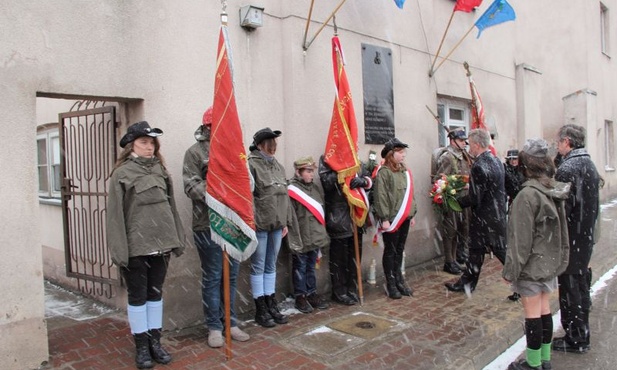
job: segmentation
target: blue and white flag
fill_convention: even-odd
[[[511,21],[515,20],[516,16],[514,10],[509,3],[505,0],[495,0],[479,19],[475,22],[475,26],[477,27],[479,31],[477,37],[479,38],[483,30],[489,27],[497,25],[504,22]]]

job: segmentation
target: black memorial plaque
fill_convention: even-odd
[[[391,49],[362,43],[362,65],[363,87],[364,109],[365,144],[383,144],[389,139],[395,136],[394,119],[392,61],[392,54]]]

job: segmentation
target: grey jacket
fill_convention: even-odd
[[[565,201],[569,198],[570,185],[553,181],[555,187],[551,188],[544,187],[537,179],[531,179],[524,183],[522,188],[513,202],[508,222],[508,245],[503,273],[504,280],[513,281],[521,280],[538,282],[549,281],[565,271],[569,258],[569,250],[568,229],[565,211]]]
[[[185,247],[185,238],[180,218],[177,212],[173,194],[172,180],[157,158],[145,158],[129,156],[123,164],[114,170],[109,182],[109,191],[107,209],[107,243],[113,262],[119,266],[127,266],[129,257],[148,255],[154,253],[172,251],[178,256],[182,254]]]

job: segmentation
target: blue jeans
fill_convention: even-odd
[[[277,259],[281,244],[282,238],[282,229],[271,231],[256,231],[258,243],[256,250],[251,257],[251,285],[253,298],[257,299],[261,296],[274,294],[276,281],[276,267]]]
[[[294,296],[309,295],[316,292],[316,284],[315,267],[318,254],[318,249],[303,253],[292,253],[292,264],[293,268],[292,273],[292,277],[294,288]]]
[[[201,261],[202,275],[202,303],[207,327],[211,330],[223,330],[225,317],[223,274],[223,252],[220,246],[212,241],[210,230],[205,231],[198,231],[193,233],[194,239],[199,255]],[[239,262],[232,258],[229,258],[230,308],[231,327],[237,326],[237,319],[234,308],[235,304],[236,286],[236,282],[239,269]]]
[[[282,240],[282,229],[278,229],[273,231],[256,231],[256,235],[258,240],[258,245],[255,251],[251,257],[251,274],[254,275],[269,274],[276,273],[276,263]]]

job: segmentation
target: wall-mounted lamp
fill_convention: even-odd
[[[263,12],[264,8],[250,5],[241,7],[239,10],[240,16],[240,26],[248,30],[253,30],[263,25]]]

